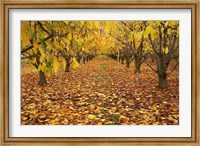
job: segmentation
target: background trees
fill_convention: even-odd
[[[21,24],[21,59],[35,67],[37,69],[39,76],[39,84],[42,85],[46,84],[46,78],[50,78],[52,74],[55,74],[62,68],[65,72],[69,72],[71,67],[75,68],[79,67],[79,64],[84,64],[100,54],[105,54],[125,65],[125,67],[129,68],[132,61],[134,65],[134,72],[139,74],[142,70],[141,66],[144,63],[158,75],[158,86],[163,89],[167,87],[167,77],[178,67],[179,49],[179,21],[23,21]],[[169,69],[169,66],[172,61],[174,66]]]

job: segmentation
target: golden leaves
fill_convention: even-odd
[[[104,24],[104,32],[106,33],[110,33],[111,25],[109,21],[105,21]]]
[[[57,57],[53,56],[53,69],[54,73],[57,73],[59,69],[60,65],[59,61],[58,61]]]
[[[167,46],[166,48],[162,48],[162,52],[165,54],[168,54],[169,50]]]
[[[63,68],[65,71],[66,67],[66,61],[64,57],[61,57],[61,61],[63,65]]]
[[[31,59],[31,63],[34,64],[36,63],[36,57],[34,57]]]
[[[79,67],[80,66],[75,57],[73,57],[72,60],[73,60],[72,67],[75,69]]]
[[[145,31],[144,34],[144,38],[148,38],[148,37],[150,33],[152,39],[153,41],[155,37],[155,33],[156,33],[154,29],[153,30],[152,26],[148,25],[150,26],[147,26]]]
[[[97,28],[101,27],[100,26],[100,21],[93,21],[94,26]]]
[[[174,74],[169,80],[170,88],[163,90],[159,90],[156,86],[156,79],[149,82],[149,78],[155,76],[146,65],[141,66],[143,71],[138,76],[134,75],[122,65],[111,59],[101,57],[103,58],[97,58],[90,62],[84,67],[85,75],[82,74],[84,68],[78,68],[69,74],[62,72],[48,79],[48,86],[41,87],[37,85],[37,74],[32,73],[22,74],[22,124],[40,125],[60,125],[64,124],[69,125],[139,125],[148,125],[177,125],[179,121],[179,110],[178,105],[179,101],[177,97],[178,87],[178,82]],[[120,70],[120,72],[116,72],[115,70]]]
[[[134,40],[137,49],[140,45],[142,39],[143,41],[143,52],[153,55],[152,47],[148,36],[151,35],[154,44],[159,47],[159,33],[158,28],[161,27],[163,33],[165,27],[169,27],[166,37],[171,37],[173,33],[176,33],[175,28],[178,24],[169,22],[165,25],[158,21],[152,21],[146,22],[146,27],[142,22],[132,23],[127,23],[129,28],[134,28],[133,32],[126,28],[120,22],[104,21],[98,21],[84,22],[73,22],[70,27],[69,34],[62,37],[55,36],[44,43],[48,46],[42,48],[40,37],[46,38],[48,34],[43,32],[37,28],[41,33],[35,38],[34,34],[23,33],[22,41],[29,43],[29,39],[33,37],[33,48],[25,55],[32,54],[38,54],[38,60],[34,57],[28,61],[34,64],[38,61],[38,70],[43,72],[46,77],[52,77],[47,79],[47,84],[41,88],[37,86],[39,75],[32,72],[33,68],[28,68],[30,73],[22,76],[22,113],[22,124],[70,124],[75,125],[80,124],[99,125],[114,124],[112,125],[128,124],[126,125],[134,124],[138,125],[143,124],[149,125],[158,124],[178,124],[178,94],[177,74],[176,70],[174,75],[170,76],[169,81],[170,87],[164,91],[160,91],[156,86],[156,75],[151,72],[145,64],[141,66],[142,70],[141,75],[129,71],[133,69],[133,63],[131,63],[131,69],[124,69],[124,66],[106,57],[91,61],[83,65],[78,63],[78,55],[82,56],[103,54],[123,54],[124,49],[128,49],[127,44],[133,45]],[[70,67],[70,73],[66,73],[62,71],[58,71],[61,65],[65,71],[67,62],[63,56],[71,56],[69,63],[73,62]],[[55,25],[55,34],[65,34],[67,29],[60,29],[60,25]],[[171,53],[168,47],[169,40],[166,48],[162,48],[162,53],[167,54]],[[124,44],[122,44],[113,37],[123,40]],[[155,64],[148,58],[149,63],[153,65]],[[52,76],[52,72],[58,74]],[[27,29],[24,25],[22,30]],[[50,24],[50,31],[52,26]],[[110,31],[113,36],[110,35]]]

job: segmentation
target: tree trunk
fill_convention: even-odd
[[[128,57],[126,57],[126,68],[130,68],[130,58]]]
[[[65,73],[66,72],[70,72],[70,64],[66,63]]]
[[[139,57],[135,56],[134,58],[135,62],[135,73],[140,73],[141,59]]]
[[[81,57],[82,56],[78,55],[76,57],[77,62],[80,63],[81,59]]]
[[[121,58],[121,64],[124,64],[124,59],[126,58]]]
[[[162,90],[163,89],[167,87],[167,77],[165,73],[161,74],[158,73],[159,86]]]
[[[166,69],[167,71],[166,65],[163,60],[163,58],[159,59],[161,60],[155,60],[157,61],[158,71],[158,83],[160,88],[163,89],[167,87],[167,78]]]
[[[85,56],[83,56],[82,59],[83,64],[85,64],[86,60],[85,62]]]
[[[71,56],[67,56],[65,57],[66,63],[66,65],[65,72],[69,72],[70,70],[71,61],[70,63],[71,60]]]
[[[46,79],[44,75],[44,72],[40,71],[39,74],[39,85],[41,85],[41,86],[45,84],[46,84]]]

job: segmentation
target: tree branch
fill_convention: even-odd
[[[178,60],[177,62],[173,69],[168,73],[167,72],[167,76],[171,75],[176,69],[179,64]]]
[[[125,22],[121,21],[121,23],[131,31],[133,31],[133,29],[129,28]]]
[[[44,40],[45,41],[50,40],[48,39],[55,37],[53,36],[58,36],[63,37],[69,34],[70,33],[61,34],[57,34],[59,33],[55,34],[57,33],[53,34],[52,34],[46,37]],[[31,45],[27,47],[23,49],[22,48],[21,54],[22,54],[29,50],[33,48],[33,45]],[[40,42],[36,43],[39,45],[42,43]]]
[[[45,29],[40,21],[37,21],[37,22],[42,30],[46,32],[47,34],[51,35],[50,32]]]
[[[34,55],[24,56],[26,57],[21,57],[21,61],[22,60],[30,58],[35,57],[38,55],[36,54],[32,54]]]
[[[148,66],[155,72],[157,73],[157,71],[147,62],[146,61],[146,60],[141,57],[137,52],[136,54],[134,48],[132,48],[134,54],[140,58],[142,62],[143,62]]]
[[[153,49],[156,54],[158,55],[159,53],[156,51],[155,46],[153,42],[150,34],[149,35],[149,39]]]

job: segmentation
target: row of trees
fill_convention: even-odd
[[[131,62],[134,62],[135,69],[135,73],[140,73],[142,64],[145,63],[158,75],[158,83],[160,88],[167,88],[167,76],[173,72],[178,64],[179,32],[179,23],[176,21],[43,21],[23,21],[21,25],[21,58],[26,60],[34,66],[38,70],[40,78],[38,83],[43,86],[46,82],[46,77],[50,77],[54,73],[58,72],[59,68],[63,68],[66,72],[70,72],[70,67],[74,68],[79,67],[80,62],[84,63],[92,59],[99,54],[106,54],[116,60],[121,61],[122,64],[126,63],[126,67],[129,67]],[[171,71],[168,71],[168,66],[172,60],[176,60],[177,63]],[[157,68],[153,68],[153,67],[146,58],[151,58],[155,61]]]
[[[126,67],[129,68],[130,63],[134,60],[135,73],[140,73],[141,69],[141,66],[144,62],[152,70],[157,74],[158,78],[158,84],[160,88],[167,88],[167,78],[177,67],[179,63],[178,59],[179,57],[179,25],[178,21],[126,21],[126,22],[122,21],[118,23],[117,28],[110,31],[110,35],[115,38],[120,47],[116,48],[117,49],[109,54],[113,59],[120,61],[123,65],[125,59]],[[176,62],[171,70],[168,69],[169,65],[172,61]],[[152,61],[156,63],[156,68],[154,68],[152,63],[149,62],[148,58],[151,58]]]
[[[87,21],[89,22],[79,21],[43,21],[45,22],[37,21],[23,21],[21,25],[21,59],[26,60],[30,63],[38,70],[40,79],[39,80],[39,85],[44,85],[46,82],[46,77],[50,77],[53,73],[57,73],[60,67],[64,69],[68,73],[71,65],[74,69],[78,67],[81,60],[84,65],[88,61],[94,58],[98,53],[96,41],[98,39],[99,28],[98,23]]]

